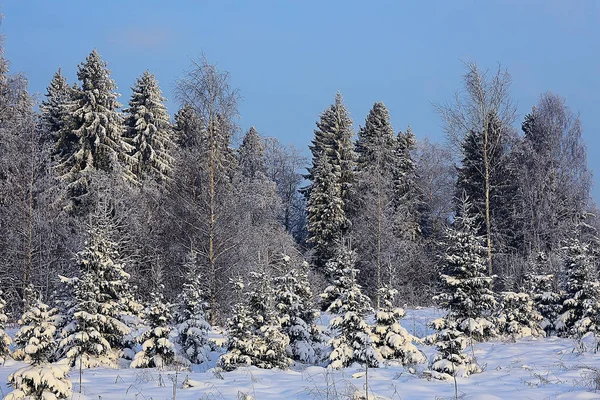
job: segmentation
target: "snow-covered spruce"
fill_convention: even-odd
[[[198,270],[196,253],[193,250],[188,256],[185,264],[185,268],[187,272],[186,281],[183,285],[182,291],[178,299],[178,309],[175,316],[175,320],[177,324],[178,340],[183,354],[190,362],[198,364],[207,361],[207,356],[210,349],[207,337],[210,326],[206,320],[206,314],[207,302],[203,295],[202,278]]]
[[[24,361],[30,364],[37,364],[47,362],[53,359],[57,346],[55,335],[56,335],[55,317],[57,313],[57,309],[51,308],[38,299],[30,299],[31,305],[18,321],[20,328],[15,335],[14,340],[16,348],[12,356],[17,360]]]
[[[393,301],[397,291],[388,286],[384,286],[378,290],[381,305],[375,315],[376,324],[373,329],[373,340],[383,358],[387,360],[397,360],[404,365],[423,363],[428,360],[423,353],[417,349],[413,342],[417,341],[417,338],[407,332],[408,331],[400,325],[399,321],[404,315],[404,309],[393,307]]]
[[[331,284],[325,288],[324,292],[319,295],[321,302],[320,306],[323,311],[329,310],[331,306],[339,297],[344,289],[343,285],[346,281],[342,279],[344,272],[344,268],[349,265],[355,265],[356,261],[356,251],[343,251],[337,251],[337,255],[327,262],[325,268],[325,272],[328,279]],[[334,307],[330,312],[337,312]],[[343,247],[340,244],[339,247]]]
[[[382,359],[371,337],[372,333],[371,328],[365,320],[365,316],[373,311],[368,297],[362,293],[361,288],[356,281],[358,271],[355,267],[356,254],[353,250],[342,247],[338,251],[338,265],[342,268],[335,284],[339,291],[339,295],[329,307],[327,311],[338,315],[330,321],[330,328],[335,334],[330,343],[332,350],[329,359],[331,368],[336,369],[345,368],[356,362],[364,364],[370,367],[378,367]]]
[[[32,365],[20,369],[11,374],[8,379],[9,385],[15,389],[4,398],[13,400],[22,399],[65,399],[70,397],[72,385],[67,376],[69,369],[69,363],[66,359],[54,364],[50,363],[56,349],[55,332],[56,328],[53,324],[53,318],[57,310],[49,307],[39,299],[35,301],[29,300],[32,304],[19,321],[20,329],[15,336],[15,342],[18,348],[16,352],[18,358]]]
[[[152,301],[146,309],[144,313],[144,320],[149,324],[149,328],[138,337],[138,341],[142,346],[142,350],[136,354],[131,364],[131,368],[162,368],[173,364],[175,360],[174,344],[170,341],[169,336],[171,332],[170,324],[172,317],[170,309],[170,305],[165,302],[162,292],[162,287],[159,291],[151,294]]]
[[[580,337],[589,332],[600,332],[600,284],[598,280],[598,275],[589,244],[580,242],[577,237],[571,239],[565,249],[565,268],[567,276],[566,291],[566,299],[563,304],[563,311],[557,319],[555,326],[558,333],[563,336]]]
[[[451,379],[455,376],[460,377],[464,377],[476,373],[481,372],[481,370],[475,362],[472,357],[464,353],[465,350],[471,341],[462,331],[457,329],[457,322],[450,319],[444,318],[432,321],[432,327],[438,330],[433,340],[436,344],[438,352],[433,359],[429,370],[424,372],[426,376],[430,376],[436,379],[445,380]]]
[[[542,315],[535,309],[534,303],[530,296],[526,293],[502,292],[500,306],[497,317],[498,328],[501,333],[508,335],[515,339],[522,337],[529,336],[536,337],[545,336],[545,332],[542,328],[541,323],[543,319]]]
[[[440,307],[448,311],[447,317],[455,321],[455,328],[465,333],[467,337],[477,340],[485,340],[497,334],[491,312],[497,306],[494,294],[490,289],[493,278],[485,275],[487,268],[483,256],[485,252],[482,238],[477,235],[478,226],[471,210],[471,206],[467,198],[463,196],[458,214],[452,228],[448,228],[446,232],[446,241],[447,245],[441,277],[441,292],[435,299]]]
[[[10,346],[12,342],[11,339],[5,330],[5,325],[8,319],[4,311],[6,306],[6,302],[4,299],[2,290],[0,290],[0,364],[3,364],[10,355]]]
[[[130,166],[139,181],[143,180],[147,177],[152,177],[160,181],[166,180],[172,172],[173,166],[173,157],[169,154],[175,146],[173,131],[170,124],[170,118],[164,103],[166,99],[163,96],[155,76],[146,70],[136,81],[132,89],[132,93],[128,108],[124,110],[126,114],[125,124],[126,129],[122,139],[131,146],[129,157]]]
[[[275,279],[275,299],[277,311],[280,319],[282,332],[289,337],[288,355],[294,360],[309,364],[315,363],[318,357],[318,345],[321,341],[321,335],[313,321],[318,317],[318,312],[314,307],[310,285],[308,281],[308,263],[303,262],[299,265],[291,265],[292,258],[284,254],[279,262],[281,271],[283,275]]]
[[[561,294],[556,292],[553,287],[555,276],[549,273],[548,257],[544,252],[540,252],[531,264],[532,273],[525,275],[525,291],[529,292],[534,303],[535,308],[542,316],[541,326],[548,335],[554,333],[555,329],[554,324],[561,312],[563,300]]]
[[[70,322],[63,330],[63,338],[60,343],[60,352],[71,360],[72,365],[76,364],[84,368],[102,366],[115,366],[116,360],[120,357],[125,346],[124,339],[132,330],[120,320],[123,309],[122,295],[127,292],[129,275],[123,270],[123,265],[114,261],[119,258],[115,244],[109,237],[103,224],[97,224],[90,232],[90,238],[83,251],[78,254],[78,260],[81,273],[81,278],[74,281],[74,299],[73,306],[68,315]]]

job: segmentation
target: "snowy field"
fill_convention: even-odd
[[[287,371],[241,368],[233,372],[219,372],[212,368],[219,354],[213,353],[210,365],[197,366],[193,372],[159,371],[155,369],[95,369],[83,371],[81,393],[79,394],[79,371],[73,369],[70,375],[74,391],[73,399],[99,400],[116,399],[157,400],[183,399],[346,399],[365,391],[365,370],[358,366],[340,371],[331,371],[321,367],[297,367]],[[589,352],[577,353],[575,340],[552,337],[547,339],[522,339],[515,343],[496,341],[474,345],[474,355],[485,372],[457,380],[459,398],[468,399],[600,399],[600,378],[600,355]],[[375,399],[450,399],[455,397],[454,382],[430,381],[420,376],[425,366],[418,366],[414,375],[401,366],[389,366],[368,370],[369,397]],[[440,316],[439,311],[434,309],[408,310],[402,324],[410,332],[421,337],[433,332],[425,326],[428,321]],[[10,390],[6,385],[8,375],[23,364],[9,360],[0,370],[1,391],[3,396]],[[436,352],[433,347],[419,346],[430,357]],[[218,340],[220,336],[215,334],[214,339]]]

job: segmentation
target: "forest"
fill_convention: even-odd
[[[193,60],[176,84],[177,112],[170,116],[158,80],[140,64],[140,76],[132,85],[132,94],[122,106],[108,64],[95,49],[79,65],[75,79],[56,71],[39,103],[28,91],[26,75],[9,72],[9,61],[0,57],[0,360],[24,363],[8,377],[9,399],[71,398],[79,370],[94,368],[188,368],[211,361],[221,374],[247,367],[285,370],[298,365],[320,365],[337,371],[357,363],[368,370],[393,362],[409,367],[421,364],[420,377],[450,381],[483,371],[468,346],[500,338],[557,337],[581,340],[600,334],[600,251],[598,210],[590,194],[591,180],[580,118],[559,94],[545,92],[521,120],[511,97],[511,74],[500,65],[490,71],[466,62],[462,85],[450,101],[433,102],[448,139],[443,144],[420,139],[408,124],[400,130],[391,126],[389,109],[380,101],[355,124],[339,92],[315,119],[314,137],[307,152],[260,134],[260,125],[243,132],[238,124],[240,95],[229,75],[203,56]],[[399,324],[407,308],[434,307],[444,312],[429,324],[432,333],[421,339]],[[417,344],[435,346],[435,355],[429,359]],[[209,339],[214,331],[222,333],[222,342]],[[325,327],[316,322],[326,315],[330,320]]]

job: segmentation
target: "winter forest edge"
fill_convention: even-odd
[[[600,249],[598,212],[589,192],[592,184],[580,120],[561,96],[546,92],[520,121],[510,95],[511,76],[505,69],[483,70],[475,63],[465,63],[464,85],[451,103],[435,103],[448,138],[444,145],[418,139],[409,127],[396,132],[385,104],[377,101],[357,130],[339,92],[317,119],[309,157],[276,139],[264,137],[253,127],[242,133],[237,126],[239,94],[227,74],[203,57],[194,60],[175,86],[178,110],[171,119],[155,75],[145,70],[133,84],[131,97],[123,108],[106,62],[94,49],[80,65],[73,83],[57,71],[38,105],[27,91],[27,77],[9,72],[8,60],[0,59],[0,368],[11,368],[5,399],[66,399],[79,389],[82,370],[98,368],[154,368],[161,371],[185,371],[208,363],[216,375],[250,367],[284,370],[316,366],[338,370],[358,365],[366,372],[394,364],[422,380],[454,381],[484,371],[472,348],[477,343],[553,337],[574,339],[582,352],[596,353],[600,329]],[[430,333],[419,337],[401,324],[407,308],[434,307],[443,311],[429,322]],[[349,397],[370,398],[367,379],[365,387]],[[231,139],[241,132],[241,144],[235,149]],[[421,347],[433,346],[431,358]]]

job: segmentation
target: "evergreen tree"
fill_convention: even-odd
[[[167,180],[172,173],[173,165],[173,158],[170,153],[174,145],[173,133],[170,123],[170,119],[165,104],[166,100],[163,96],[155,76],[146,70],[137,80],[133,88],[128,108],[124,110],[126,114],[124,140],[132,147],[129,156],[132,169],[140,182],[149,176],[161,181]]]
[[[348,280],[344,278],[344,270],[349,265],[355,266],[356,262],[357,256],[355,251],[349,251],[343,246],[339,246],[336,250],[336,256],[326,263],[326,272],[325,270],[331,284],[325,288],[324,292],[319,295],[321,302],[321,310],[325,311],[329,309],[332,304],[339,298],[342,292],[349,289],[345,286],[348,282]],[[335,308],[332,312],[338,312]]]
[[[120,355],[120,351],[126,347],[125,338],[132,330],[120,320],[126,306],[123,300],[123,295],[129,291],[128,281],[130,277],[123,269],[123,265],[118,262],[119,256],[115,243],[110,236],[110,225],[106,225],[102,219],[98,218],[94,227],[90,228],[90,235],[89,240],[84,249],[78,255],[78,262],[82,277],[74,282],[74,304],[69,313],[71,321],[64,329],[64,338],[59,345],[73,364],[80,364],[87,367],[93,367],[101,365],[112,365]]]
[[[489,289],[493,278],[486,275],[485,254],[485,248],[482,244],[483,240],[478,234],[478,226],[476,218],[471,212],[471,206],[467,197],[463,196],[461,200],[460,212],[455,219],[455,227],[447,230],[446,239],[447,246],[441,278],[442,293],[435,298],[440,307],[448,311],[447,320],[457,324],[451,329],[459,329],[469,337],[479,340],[485,340],[495,334],[494,324],[490,315],[496,304],[493,292]]]
[[[67,182],[68,198],[73,202],[72,206],[77,206],[88,192],[89,180],[89,173],[97,170],[106,172],[119,171],[119,160],[125,159],[125,151],[131,150],[122,140],[123,125],[121,117],[117,110],[120,106],[116,99],[119,95],[115,91],[117,87],[110,75],[106,62],[102,61],[99,55],[95,49],[79,67],[77,75],[82,87],[74,95],[73,107],[70,111],[67,129],[76,137],[73,152],[66,152],[61,159],[58,167],[63,180]],[[127,178],[134,179],[130,174],[124,173]]]
[[[68,121],[70,109],[74,106],[72,100],[74,95],[77,91],[72,88],[62,74],[60,67],[53,77],[47,89],[46,98],[40,105],[41,116],[45,129],[54,137],[54,152],[62,159],[72,154],[78,137],[69,129]]]
[[[173,364],[175,360],[174,344],[170,341],[169,337],[171,330],[170,323],[172,319],[172,315],[170,309],[170,305],[165,302],[163,294],[164,287],[160,284],[159,291],[151,294],[152,300],[144,312],[144,319],[149,324],[149,328],[138,337],[138,341],[142,346],[142,350],[136,354],[134,359],[131,364],[131,368],[162,368]]]
[[[310,149],[312,153],[312,164],[305,178],[311,181],[310,185],[303,189],[307,204],[309,242],[315,246],[314,262],[317,267],[323,269],[327,261],[332,257],[336,239],[340,238],[348,227],[346,214],[350,189],[354,181],[354,170],[355,158],[352,141],[352,121],[344,104],[340,93],[337,93],[334,104],[321,114]],[[321,201],[324,193],[331,197],[329,201],[335,205],[333,211],[323,207]],[[327,229],[323,232],[315,222],[323,219],[331,221]],[[313,190],[320,193],[313,195]]]
[[[238,165],[243,176],[250,179],[255,178],[259,174],[266,176],[265,153],[265,147],[258,133],[254,127],[251,127],[244,137],[238,152]]]
[[[381,356],[375,346],[371,337],[372,333],[371,328],[365,320],[366,315],[373,311],[370,304],[370,299],[362,293],[361,286],[356,283],[356,276],[358,272],[353,262],[344,265],[338,279],[337,285],[340,289],[339,297],[329,306],[327,312],[339,314],[330,321],[330,329],[336,333],[331,340],[332,351],[329,358],[331,368],[336,369],[348,367],[355,362],[363,363],[369,367],[378,367],[381,360]],[[353,253],[353,249],[340,249],[341,258],[345,260],[354,260],[355,256],[345,257],[344,253]]]
[[[598,273],[594,263],[589,244],[581,242],[575,235],[564,248],[565,256],[565,270],[567,275],[566,290],[566,299],[563,304],[563,309],[555,324],[556,330],[563,336],[580,337],[589,332],[600,332],[600,284],[598,280]]]
[[[536,309],[542,316],[541,326],[548,336],[555,331],[554,324],[562,309],[563,300],[561,294],[557,293],[553,287],[554,275],[548,273],[549,269],[548,265],[548,258],[546,254],[542,252],[538,254],[531,268],[532,272],[526,275],[526,290],[530,293]]]
[[[65,399],[70,398],[72,385],[67,376],[69,365],[67,359],[55,364],[50,363],[56,349],[54,318],[57,310],[51,309],[39,299],[23,314],[19,322],[20,328],[15,337],[15,342],[18,347],[17,353],[18,357],[31,365],[20,369],[11,374],[8,379],[10,385],[15,389],[4,398],[13,400],[22,399]]]
[[[289,339],[288,356],[294,360],[309,364],[315,363],[318,355],[318,349],[317,345],[320,341],[320,334],[314,322],[319,312],[314,308],[310,286],[308,279],[308,265],[305,261],[300,266],[291,265],[291,257],[284,255],[281,260],[280,267],[283,274],[274,280],[276,309],[279,315],[282,331]]]
[[[3,364],[10,355],[10,346],[12,342],[11,337],[6,333],[5,326],[8,319],[5,313],[6,302],[3,296],[2,290],[0,290],[0,364]]]
[[[177,329],[179,333],[179,341],[184,355],[190,362],[198,364],[207,361],[208,353],[210,350],[207,337],[210,326],[206,321],[206,313],[207,303],[205,297],[203,296],[204,290],[202,283],[204,280],[198,270],[196,253],[193,250],[188,256],[185,266],[187,272],[186,279],[178,299],[179,305],[175,320],[178,324]]]
[[[186,103],[174,116],[175,122],[174,131],[177,143],[182,148],[191,148],[198,147],[201,143],[202,133],[204,129],[202,121],[192,106]]]
[[[503,292],[501,295],[500,309],[498,313],[497,320],[500,332],[510,335],[514,339],[527,336],[538,337],[546,335],[542,328],[541,323],[543,319],[542,315],[536,310],[535,304],[529,295],[525,293]]]
[[[385,286],[379,289],[379,296],[381,304],[375,315],[376,324],[373,329],[373,340],[383,358],[387,360],[397,360],[404,365],[422,363],[426,361],[425,355],[412,343],[418,340],[399,324],[399,320],[404,316],[404,309],[393,307],[393,301],[397,291],[387,286]]]

